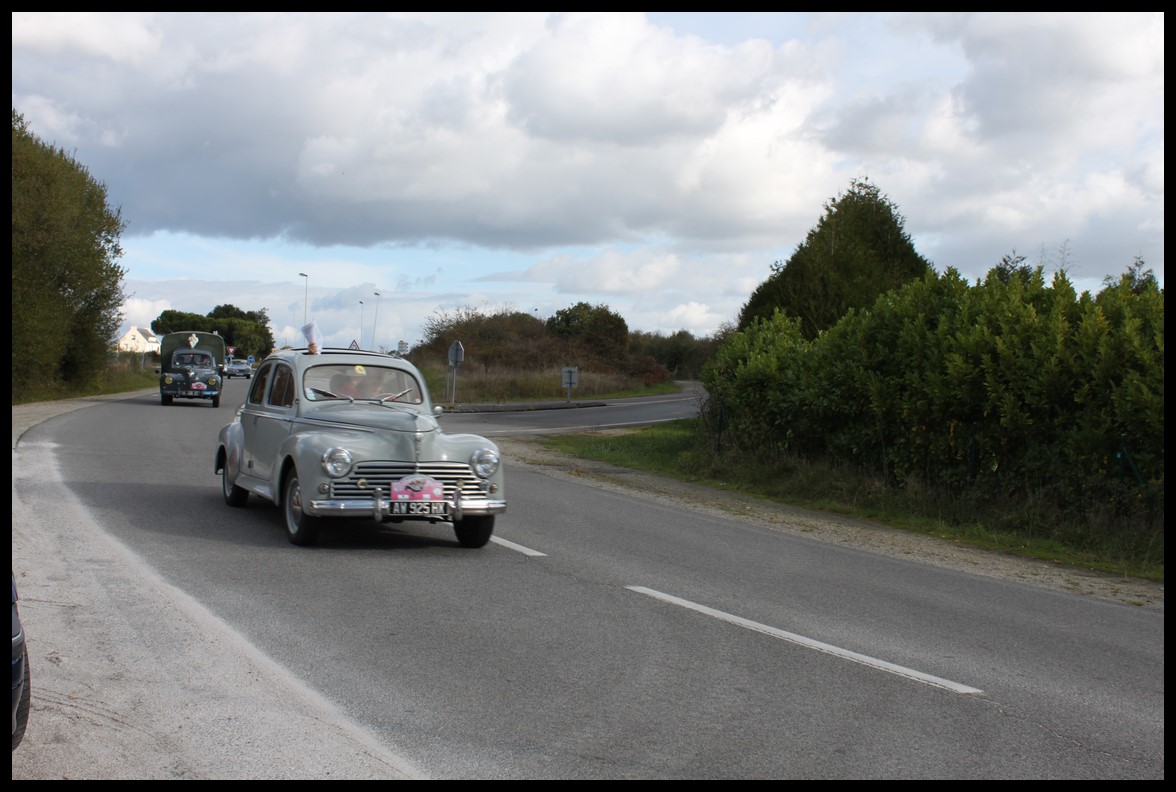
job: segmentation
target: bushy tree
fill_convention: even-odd
[[[225,339],[226,345],[235,348],[234,356],[243,358],[251,355],[261,357],[269,353],[274,347],[274,341],[266,310],[248,311],[227,304],[218,306],[205,315],[165,309],[152,323],[152,330],[158,335],[193,330],[216,333]]]
[[[93,178],[86,168],[64,151],[44,143],[31,132],[22,116],[12,109],[12,377],[14,396],[43,392],[62,386],[73,389],[95,384],[105,370],[107,357],[122,319],[120,308],[126,299],[121,287],[125,271],[117,264],[123,253],[118,240],[125,227],[120,211],[107,206],[107,187]]]
[[[854,179],[846,193],[827,202],[823,215],[788,261],[773,264],[773,274],[755,290],[741,311],[737,328],[745,329],[758,319],[769,319],[777,309],[799,319],[803,334],[810,339],[832,326],[850,310],[868,308],[881,294],[923,277],[932,267],[917,251],[903,227],[904,219],[893,202],[866,180]]]
[[[607,365],[622,366],[627,362],[629,333],[627,324],[621,316],[602,304],[593,306],[584,301],[558,311],[547,320],[547,328],[552,335],[569,342],[568,349],[570,353],[585,355],[598,360]],[[566,361],[570,364],[576,362],[570,358]]]
[[[963,504],[981,504],[1028,532],[1078,531],[1094,513],[1129,515],[1136,530],[1131,541],[1156,542],[1155,526],[1162,526],[1164,482],[1164,293],[1138,264],[1095,296],[1078,295],[1062,271],[1047,282],[1041,266],[1029,270],[1014,255],[995,266],[982,281],[970,286],[952,267],[884,293],[866,310],[853,309],[820,336],[801,345],[798,320],[781,310],[730,335],[704,371],[711,428],[742,454],[770,460],[787,453],[857,469],[898,487],[927,487]],[[1121,523],[1104,522],[1104,529],[1121,530]]]
[[[687,330],[683,329],[667,336],[659,332],[631,331],[629,337],[629,349],[631,357],[639,359],[649,356],[667,370],[673,379],[698,379],[703,366],[713,355],[719,344],[716,336],[697,338]]]
[[[451,311],[439,311],[425,321],[425,337],[412,352],[413,362],[446,366],[450,346],[456,341],[461,342],[466,356],[463,367],[480,366],[484,372],[505,369],[540,370],[560,365],[558,345],[548,334],[544,323],[536,317],[508,306],[491,311],[482,311],[468,306]]]

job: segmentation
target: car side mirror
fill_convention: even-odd
[[[433,414],[438,417],[439,417],[444,413],[444,409],[441,405],[437,405],[433,407]]]

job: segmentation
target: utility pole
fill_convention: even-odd
[[[376,336],[377,334],[378,310],[380,294],[377,290],[374,294],[376,298],[376,302],[373,321],[373,331],[371,351],[377,351]]]
[[[308,303],[308,275],[304,273],[299,273],[299,276],[305,278],[304,301],[304,327],[307,323],[308,315],[307,309]]]

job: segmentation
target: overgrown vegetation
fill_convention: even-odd
[[[562,370],[558,368],[536,371],[503,367],[489,372],[484,369],[459,367],[455,384],[453,370],[434,364],[425,364],[421,370],[435,402],[442,404],[452,402],[467,404],[498,404],[524,401],[559,401],[624,397],[632,395],[646,395],[676,391],[676,386],[669,380],[646,386],[639,380],[625,374],[588,371],[581,373],[577,385],[570,390],[563,386]]]
[[[500,401],[568,398],[561,374],[564,368],[577,368],[578,381],[571,398],[586,398],[625,392],[647,392],[651,388],[670,385],[674,378],[694,378],[718,344],[715,338],[697,339],[684,330],[670,336],[630,332],[623,318],[602,305],[593,306],[583,302],[557,312],[546,321],[508,307],[486,312],[471,308],[436,313],[425,326],[425,339],[408,356],[426,374],[431,391],[444,402],[453,391],[453,371],[449,368],[448,353],[454,342],[461,342],[465,355],[456,372],[457,401],[493,404]]]
[[[121,321],[119,310],[125,299],[121,287],[124,272],[117,262],[123,254],[118,240],[125,226],[119,210],[107,206],[107,189],[66,151],[44,143],[31,133],[22,116],[12,109],[12,390],[15,401],[59,390],[85,390],[98,387],[112,339]]]
[[[61,380],[43,385],[36,390],[27,389],[18,396],[14,389],[12,405],[101,395],[125,393],[149,388],[158,389],[159,376],[155,371],[157,356],[128,352],[108,352],[104,362],[94,370],[93,376],[80,383],[71,383]]]
[[[972,287],[950,268],[883,295],[867,310],[854,310],[816,339],[806,339],[797,319],[780,312],[731,335],[702,375],[709,398],[704,415],[705,441],[717,467],[755,465],[764,479],[781,476],[780,465],[840,472],[839,479],[857,478],[856,499],[872,482],[879,495],[962,530],[977,525],[990,535],[1015,537],[1026,543],[1054,543],[1075,553],[1111,554],[1140,568],[1162,567],[1164,547],[1164,292],[1139,260],[1116,282],[1110,281],[1096,297],[1077,294],[1062,272],[1047,286],[1041,268],[1001,266]]]
[[[1158,545],[1145,545],[1112,531],[1091,532],[1080,541],[1019,530],[1015,524],[993,518],[994,510],[971,511],[968,505],[921,487],[894,488],[845,467],[786,455],[768,459],[752,458],[714,446],[714,439],[702,420],[684,420],[617,434],[586,433],[553,435],[540,439],[548,447],[564,452],[723,490],[735,491],[787,504],[878,522],[886,525],[1011,554],[1162,582],[1164,578],[1163,535],[1155,535]]]

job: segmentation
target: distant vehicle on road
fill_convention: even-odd
[[[213,471],[221,475],[223,498],[229,506],[242,507],[251,493],[280,507],[290,541],[298,546],[314,544],[324,523],[421,521],[451,523],[461,546],[482,547],[491,539],[496,515],[506,511],[506,496],[499,447],[477,434],[445,434],[437,421],[442,408],[432,406],[423,376],[411,363],[395,355],[329,348],[318,353],[288,349],[273,353],[259,365],[245,401],[233,420],[219,432]]]
[[[160,400],[163,406],[171,405],[176,398],[211,400],[213,408],[219,407],[226,361],[226,346],[223,338],[216,334],[198,331],[183,331],[165,334],[161,340]]]
[[[225,378],[240,377],[251,378],[253,370],[251,365],[247,360],[241,359],[232,359],[226,364],[225,371]]]

